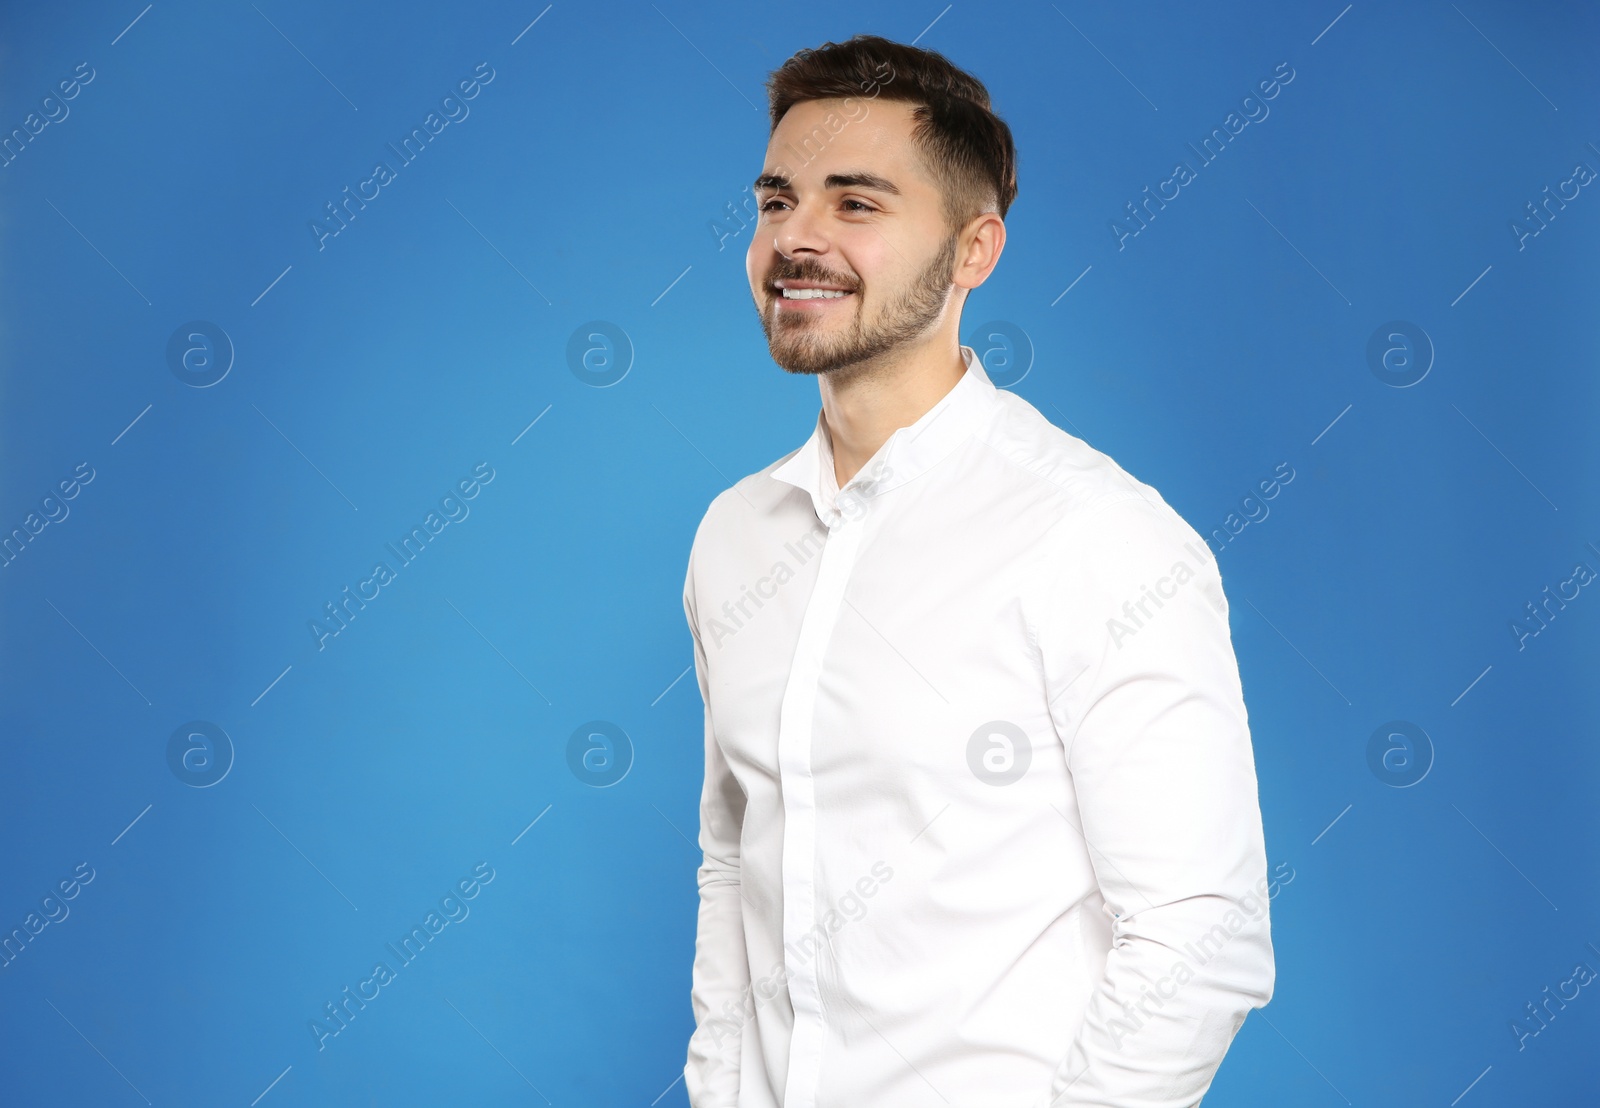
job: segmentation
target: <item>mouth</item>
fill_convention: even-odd
[[[770,286],[779,311],[820,311],[849,300],[857,294],[850,290],[819,288],[786,288],[779,286]]]

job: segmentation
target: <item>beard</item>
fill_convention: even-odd
[[[800,374],[825,374],[864,370],[891,352],[927,333],[944,311],[952,285],[951,276],[958,238],[953,232],[930,263],[868,324],[862,317],[862,294],[859,287],[851,293],[857,297],[851,317],[843,322],[825,322],[802,310],[780,316],[772,305],[757,304],[757,311],[774,362],[788,372]],[[831,281],[828,273],[792,273],[797,280]]]

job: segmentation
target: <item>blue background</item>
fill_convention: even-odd
[[[0,931],[50,910],[44,899],[85,862],[95,875],[0,973],[6,1104],[683,1104],[701,775],[701,706],[680,589],[694,527],[713,496],[809,434],[819,403],[815,385],[772,365],[749,299],[742,211],[768,138],[762,81],[794,50],[866,30],[943,52],[986,82],[1020,149],[1020,193],[992,279],[970,297],[961,330],[1000,382],[1150,484],[1217,540],[1251,722],[1269,861],[1295,874],[1273,903],[1277,991],[1250,1015],[1206,1099],[1208,1105],[1591,1104],[1600,1078],[1600,982],[1586,987],[1521,1047],[1510,1023],[1585,964],[1598,970],[1596,656],[1600,598],[1588,587],[1520,643],[1512,622],[1582,565],[1600,573],[1595,333],[1600,182],[1520,241],[1512,223],[1583,164],[1600,171],[1598,15],[1578,4],[1008,5],[488,4],[472,9],[294,2],[10,7],[0,16],[0,127],[19,127],[81,62],[79,93],[0,170],[0,531],[62,512],[45,499],[87,462],[68,508],[0,568],[4,793],[0,793]],[[495,877],[321,1050],[310,1025],[481,862]],[[335,236],[311,226],[486,61],[494,79]],[[487,462],[495,477],[336,637],[310,628]],[[1188,148],[1285,62],[1296,74],[1212,164]],[[614,749],[626,776],[605,788],[568,748],[596,720],[616,725],[632,752]],[[1120,248],[1113,221],[1184,159],[1197,178]],[[1371,336],[1408,333],[1390,363],[1422,358],[1427,375],[1404,388],[1369,359]],[[228,737],[169,765],[169,737],[205,720]],[[168,341],[229,371],[207,388],[181,380]],[[1295,475],[1266,505],[1240,502],[1285,462]]]

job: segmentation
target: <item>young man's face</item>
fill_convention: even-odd
[[[938,185],[928,177],[911,142],[912,104],[856,98],[799,102],[786,113],[772,136],[755,192],[762,213],[747,253],[747,276],[774,362],[790,372],[820,374],[867,362],[927,334],[944,316],[950,297],[957,240],[944,222]],[[841,298],[787,299],[779,287],[821,286],[847,291]]]

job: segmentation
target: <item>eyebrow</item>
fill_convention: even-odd
[[[829,174],[823,181],[824,190],[855,188],[881,192],[896,196],[902,195],[900,189],[886,178],[863,170],[845,174]],[[766,189],[777,191],[788,190],[793,184],[788,176],[768,173],[757,177],[753,184],[757,190]]]

